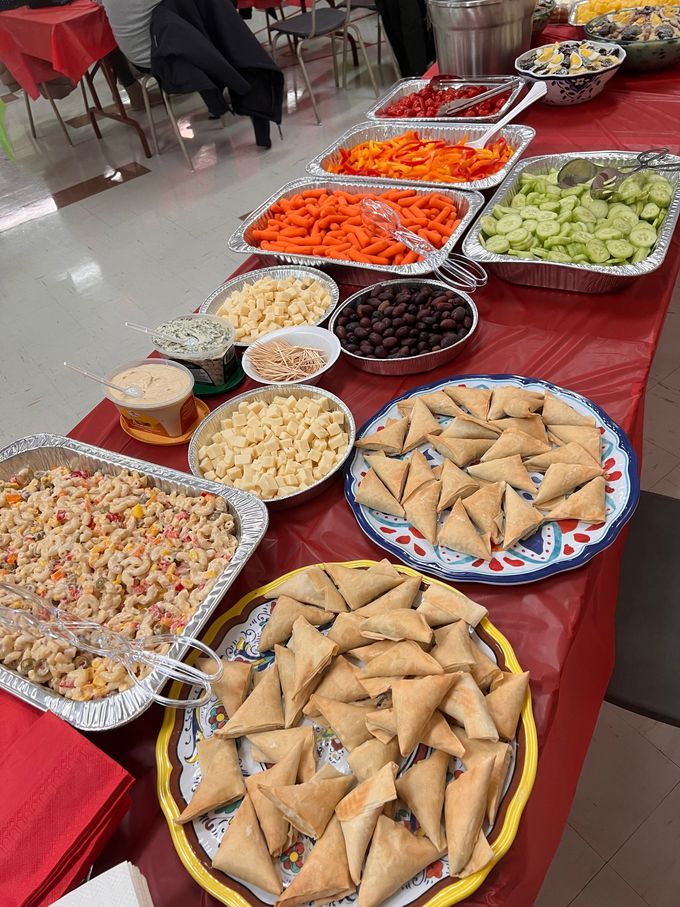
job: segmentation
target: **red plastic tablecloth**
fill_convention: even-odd
[[[60,74],[77,83],[91,65],[114,49],[116,45],[104,8],[88,0],[75,0],[66,6],[37,9],[22,7],[0,13],[0,59],[27,93],[36,100],[39,96],[38,84]]]
[[[488,607],[492,619],[509,638],[523,666],[531,670],[531,688],[540,741],[538,776],[512,849],[467,904],[488,907],[528,907],[533,903],[559,841],[612,667],[614,616],[623,538],[585,567],[536,584],[509,588],[474,585],[465,590]],[[589,396],[626,428],[640,453],[645,383],[680,264],[680,244],[675,241],[662,268],[615,294],[591,296],[512,286],[492,277],[487,287],[476,294],[481,326],[475,341],[454,364],[431,373],[403,379],[377,377],[356,371],[340,360],[324,384],[348,402],[360,427],[387,399],[419,384],[467,373],[512,373],[546,379]],[[665,75],[650,78],[617,76],[603,96],[580,108],[552,108],[536,105],[523,118],[539,131],[529,153],[536,154],[581,149],[642,148],[663,144],[678,152],[677,117],[680,89],[677,78]],[[95,739],[140,780],[133,790],[134,807],[106,851],[104,864],[127,858],[138,864],[148,878],[155,901],[164,907],[213,906],[214,900],[199,889],[183,869],[173,849],[155,794],[154,746],[162,715],[155,707],[130,726]],[[340,479],[321,497],[298,508],[273,513],[266,538],[221,606],[226,609],[248,590],[288,570],[315,561],[381,557],[381,552],[362,535],[343,497]],[[74,438],[186,470],[186,448],[155,448],[132,441],[119,428],[112,405],[104,401],[72,431]],[[260,201],[253,192],[252,206]],[[259,264],[251,259],[244,268]]]

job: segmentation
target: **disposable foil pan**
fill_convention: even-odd
[[[239,543],[232,559],[217,578],[211,590],[199,605],[167,655],[180,660],[188,650],[181,635],[196,637],[261,541],[268,524],[267,508],[257,498],[244,492],[167,468],[112,452],[67,438],[50,434],[38,434],[15,441],[0,451],[0,478],[5,480],[25,467],[42,470],[63,466],[73,469],[85,469],[115,476],[121,469],[135,471],[148,478],[150,485],[168,493],[176,491],[192,496],[206,492],[223,497],[235,521],[235,529]],[[108,730],[124,725],[140,715],[153,703],[148,692],[158,692],[166,681],[155,670],[133,688],[95,700],[80,702],[69,700],[46,686],[34,683],[12,670],[0,664],[0,687],[42,710],[51,711],[77,728],[90,732]]]
[[[406,78],[398,81],[370,107],[366,114],[367,120],[377,120],[391,122],[396,122],[396,118],[384,116],[384,110],[397,101],[427,86],[431,80],[422,78]],[[513,88],[507,101],[499,111],[491,116],[481,117],[466,117],[453,115],[449,117],[423,118],[400,118],[402,122],[429,124],[438,124],[456,122],[463,122],[471,124],[492,124],[505,115],[515,102],[524,84],[521,78]],[[481,77],[460,78],[459,82],[460,86],[476,82],[483,82],[491,88],[506,81],[510,86],[517,77],[503,76],[485,76]]]
[[[330,277],[317,269],[299,267],[284,266],[280,267],[271,267],[254,270],[229,279],[209,295],[198,311],[202,314],[217,315],[219,309],[228,296],[243,289],[244,286],[265,278],[270,278],[276,280],[283,280],[291,278],[312,279],[320,283],[328,290],[330,297],[329,305],[324,313],[318,320],[307,325],[296,325],[291,323],[290,327],[316,326],[320,325],[331,315],[339,300],[339,289],[337,283]],[[234,347],[244,350],[251,344],[237,341]]]
[[[431,125],[415,126],[413,122],[407,123],[403,121],[389,122],[362,122],[349,129],[332,144],[309,162],[306,169],[313,175],[332,179],[343,178],[341,174],[330,173],[328,167],[339,162],[341,150],[368,141],[386,141],[398,137],[411,130],[417,129],[418,135],[425,140],[442,140],[455,145],[466,136],[471,140],[481,137],[488,128],[480,125],[472,126],[465,124]],[[391,187],[397,183],[415,187],[425,186],[437,189],[454,186],[459,190],[485,190],[500,184],[510,172],[535,136],[535,129],[520,125],[510,125],[500,130],[500,134],[515,151],[500,170],[485,178],[470,182],[446,183],[436,181],[400,179],[386,177],[358,176],[353,179],[380,184]]]
[[[574,3],[569,10],[568,19],[567,17],[568,24],[577,27],[583,28],[585,24],[584,22],[578,22],[577,19],[579,9],[585,6],[586,2],[590,2],[590,0],[579,0],[579,2]],[[631,3],[631,7],[635,4]],[[593,19],[595,16],[591,16]]]
[[[336,265],[366,272],[371,271],[389,275],[412,276],[430,273],[431,269],[425,261],[404,265],[387,266],[368,263],[359,265],[351,260],[332,260],[317,256],[264,250],[252,243],[252,231],[266,227],[267,215],[271,207],[282,198],[288,198],[306,189],[324,189],[330,192],[340,189],[350,194],[379,193],[386,191],[386,183],[372,179],[348,177],[331,179],[307,176],[289,182],[266,200],[239,226],[229,239],[228,244],[231,251],[275,258],[289,263],[327,268]],[[437,188],[438,193],[449,198],[458,211],[460,222],[441,250],[449,254],[485,202],[481,193],[474,191],[463,191],[442,186]],[[427,195],[433,191],[431,187],[415,186],[405,183],[389,183],[392,189],[415,189],[417,195]]]
[[[581,264],[559,264],[543,260],[527,260],[490,252],[483,247],[480,241],[480,218],[472,227],[463,244],[463,254],[488,266],[491,271],[510,283],[577,292],[604,293],[619,289],[633,279],[650,273],[659,268],[665,259],[680,212],[680,172],[667,172],[663,174],[674,187],[673,197],[665,219],[658,232],[657,244],[649,257],[636,264],[615,265]],[[604,166],[633,165],[639,152],[613,151],[595,152],[584,152],[528,158],[517,165],[493,196],[482,213],[489,214],[497,204],[509,205],[519,188],[519,177],[523,172],[546,174],[552,169],[559,169],[570,160],[581,158],[591,159]]]
[[[302,504],[321,493],[337,473],[341,471],[345,462],[352,453],[356,431],[354,419],[350,409],[342,400],[330,392],[320,387],[308,385],[271,385],[244,393],[231,399],[215,409],[199,424],[192,437],[188,451],[188,462],[192,473],[198,477],[202,476],[198,453],[200,448],[211,443],[214,435],[220,428],[221,421],[236,411],[241,403],[260,401],[269,404],[278,396],[299,398],[305,396],[328,398],[334,407],[342,412],[346,418],[343,427],[348,436],[347,450],[342,458],[328,474],[307,488],[282,498],[264,499],[264,503],[271,507],[281,509]]]

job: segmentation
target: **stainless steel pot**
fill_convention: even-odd
[[[430,19],[433,25],[439,72],[460,75],[480,75],[503,74],[512,72],[515,58],[530,47],[535,0],[427,0]]]

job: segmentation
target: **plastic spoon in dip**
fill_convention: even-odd
[[[121,393],[126,396],[134,398],[140,398],[144,396],[144,390],[138,386],[132,385],[125,387],[115,384],[76,365],[65,361],[63,365],[105,386],[113,389]]]
[[[165,335],[161,331],[152,329],[135,323],[125,322],[125,326],[129,328],[148,335],[152,337],[157,337],[166,342],[176,343],[177,345],[194,350],[200,346],[199,341],[194,337],[190,337],[182,339]]]

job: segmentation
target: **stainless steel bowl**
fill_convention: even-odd
[[[200,307],[199,313],[215,315],[227,297],[240,290],[246,285],[264,278],[283,280],[289,278],[311,278],[326,287],[330,295],[330,303],[322,317],[307,326],[317,326],[321,324],[328,318],[335,308],[339,300],[339,289],[337,283],[329,276],[317,269],[308,267],[288,266],[262,268],[248,272],[228,280],[214,291],[210,295]],[[251,344],[235,341],[235,348],[244,350]],[[290,324],[282,327],[301,327],[302,325]]]
[[[399,279],[397,280],[383,281],[361,290],[346,299],[333,315],[329,324],[328,329],[335,334],[335,326],[337,319],[345,308],[358,299],[371,293],[376,287],[399,286],[420,286],[427,285],[436,287],[445,292],[454,292],[469,306],[472,313],[472,325],[467,335],[456,343],[439,351],[422,353],[414,356],[389,359],[372,359],[349,352],[341,344],[342,352],[358,369],[374,374],[386,376],[395,376],[425,372],[451,361],[459,356],[478,328],[478,311],[471,297],[460,290],[454,290],[446,284],[440,281],[423,279]]]
[[[241,402],[260,400],[268,404],[277,396],[292,396],[297,398],[307,396],[328,398],[345,416],[344,430],[348,433],[347,450],[339,463],[324,477],[306,489],[293,493],[283,498],[262,498],[261,500],[270,507],[283,508],[299,505],[318,495],[341,470],[353,449],[356,431],[355,421],[349,407],[339,398],[325,389],[308,385],[272,385],[244,393],[226,402],[214,410],[199,424],[192,437],[188,451],[188,463],[192,473],[198,477],[203,477],[199,464],[198,451],[204,444],[211,443],[213,435],[219,428],[220,421],[237,409]]]

